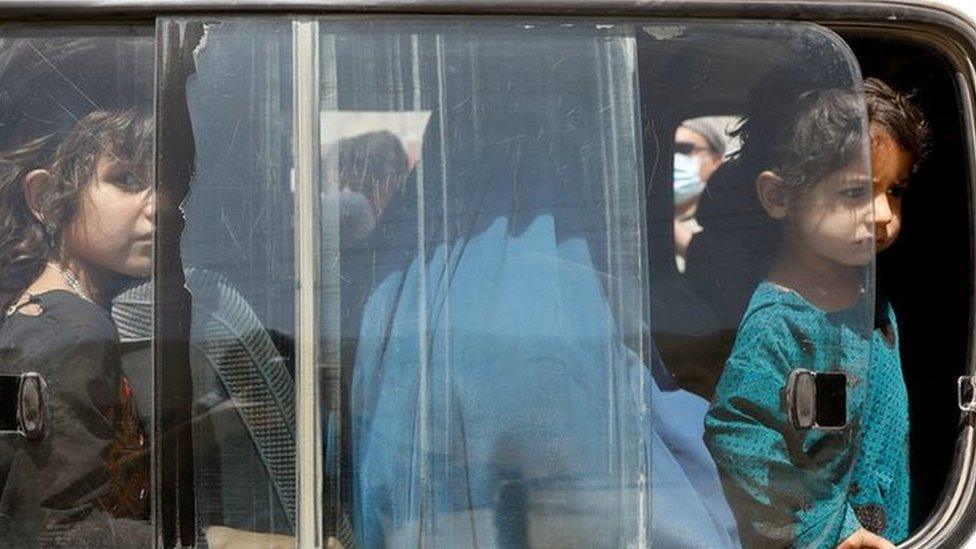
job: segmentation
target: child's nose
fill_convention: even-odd
[[[892,220],[892,212],[888,200],[887,194],[881,193],[875,197],[873,211],[874,223],[880,225],[886,225]]]
[[[144,198],[144,207],[143,212],[145,216],[152,220],[154,219],[156,208],[156,196],[155,189],[151,188],[146,191],[146,195]]]

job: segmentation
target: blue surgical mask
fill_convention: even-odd
[[[339,229],[341,246],[345,247],[360,242],[370,235],[376,226],[376,220],[373,207],[368,198],[359,192],[346,189],[341,189],[338,194],[339,220],[340,224]],[[325,201],[332,201],[336,199],[335,194],[326,194]]]
[[[700,159],[686,154],[676,153],[674,156],[674,205],[680,205],[698,196],[704,190],[705,186],[700,177]]]

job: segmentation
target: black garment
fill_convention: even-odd
[[[189,362],[193,385],[193,434],[195,502],[199,546],[205,547],[205,530],[211,526],[224,526],[256,532],[293,535],[295,503],[295,385],[285,360],[276,348],[268,332],[243,296],[221,274],[188,266],[186,270],[186,284],[193,296]],[[151,282],[143,279],[113,298],[112,317],[122,343],[121,369],[131,382],[141,416],[148,419],[152,408],[152,369],[151,352],[153,297]]]
[[[5,318],[0,329],[0,373],[15,374],[32,371],[41,374],[46,381],[48,394],[44,436],[36,441],[11,434],[0,437],[0,545],[7,547],[120,547],[151,546],[154,533],[148,521],[113,518],[105,509],[111,507],[112,475],[109,465],[110,453],[116,440],[116,428],[120,415],[120,374],[116,332],[107,311],[69,292],[54,290],[35,296],[33,300],[42,310],[41,315],[31,316],[24,310]]]

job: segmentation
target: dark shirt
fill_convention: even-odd
[[[108,510],[118,510],[113,500],[119,480],[110,464],[116,461],[119,422],[122,417],[122,381],[119,368],[116,332],[107,311],[67,291],[55,290],[34,296],[34,303],[40,307],[42,313],[33,317],[24,309],[4,319],[0,329],[0,374],[39,373],[48,384],[43,438],[32,440],[13,434],[0,435],[0,545],[7,547],[128,547],[152,545],[152,529],[148,521],[115,518]]]

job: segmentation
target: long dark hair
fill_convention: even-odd
[[[928,152],[930,144],[930,128],[921,109],[913,102],[912,95],[895,90],[879,79],[871,77],[864,80],[864,94],[870,125],[878,127],[889,133],[895,140],[913,159],[913,172]]]
[[[0,41],[0,187],[0,305],[5,309],[39,276],[47,260],[60,259],[63,230],[73,219],[80,193],[92,179],[98,159],[108,155],[132,164],[146,162],[152,143],[151,117],[147,113],[152,91],[122,84],[146,76],[146,65],[151,66],[152,56],[150,50],[134,48],[132,37],[75,37],[30,36]],[[35,169],[47,169],[52,175],[52,183],[39,188],[33,213],[24,191],[25,177]]]
[[[864,106],[858,90],[838,88],[807,90],[784,102],[781,109],[769,109],[751,115],[732,133],[741,137],[743,145],[738,155],[739,164],[752,176],[751,182],[761,171],[771,170],[781,177],[788,186],[802,188],[824,180],[828,175],[859,159],[864,160],[866,131]]]
[[[52,135],[32,142],[15,150],[0,153],[0,291],[4,306],[17,297],[42,271],[46,262],[53,259],[63,260],[63,232],[75,216],[79,195],[92,180],[98,159],[108,156],[132,166],[139,166],[148,160],[152,145],[152,127],[150,118],[133,110],[119,112],[94,111],[82,118],[67,136]],[[52,174],[53,183],[38,190],[34,214],[27,203],[24,191],[24,180],[29,171],[45,166]],[[48,142],[63,137],[53,153],[46,152]],[[150,185],[147,180],[132,183],[141,187]]]

